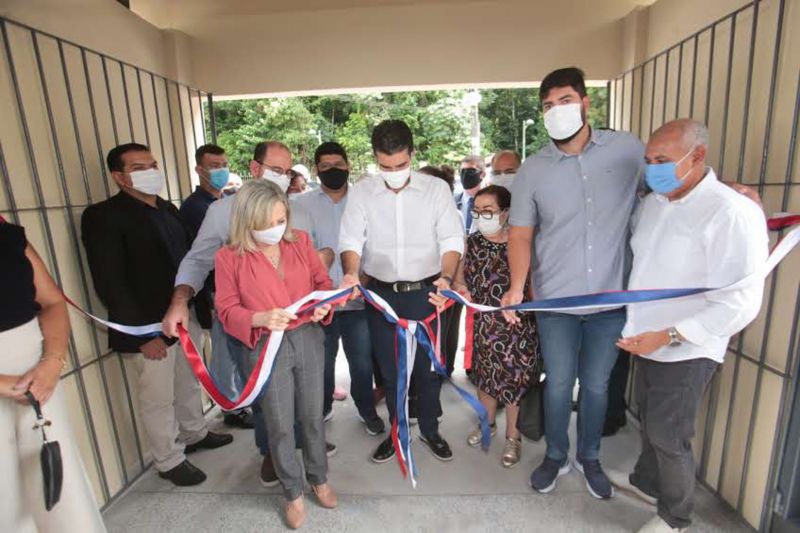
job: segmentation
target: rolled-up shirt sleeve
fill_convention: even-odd
[[[443,182],[436,190],[436,211],[438,214],[436,221],[436,232],[440,255],[443,255],[448,252],[456,252],[463,256],[464,250],[465,234],[463,221],[454,203],[448,188]]]
[[[253,328],[252,322],[255,311],[247,308],[241,302],[240,293],[237,281],[235,256],[233,251],[227,248],[223,248],[216,254],[215,265],[215,281],[216,285],[215,306],[220,320],[226,333],[233,336],[252,349],[263,333],[263,328]]]
[[[214,269],[215,255],[225,244],[228,237],[229,211],[221,200],[213,203],[209,208],[191,248],[181,262],[175,280],[175,286],[187,285],[193,288],[196,295],[203,287],[206,279],[210,273]]]
[[[723,217],[715,226],[714,232],[709,235],[708,286],[713,288],[726,286],[762,271],[768,255],[768,240],[765,219],[755,212],[751,217],[737,212],[733,217]],[[753,275],[749,280],[728,290],[710,292],[705,295],[706,304],[703,309],[681,321],[675,326],[680,335],[693,344],[703,345],[713,337],[729,337],[740,331],[756,317],[760,309],[763,294],[764,280],[761,275]]]
[[[366,240],[367,218],[364,203],[365,199],[361,189],[357,184],[352,189],[343,213],[342,218],[338,246],[338,250],[340,254],[349,251],[354,252],[361,256],[363,255],[363,250]]]

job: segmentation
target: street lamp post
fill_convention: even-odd
[[[482,99],[480,92],[476,90],[468,92],[464,95],[463,100],[464,105],[471,107],[471,145],[473,154],[480,154],[480,148],[481,144],[480,139],[479,104]]]
[[[527,128],[536,122],[530,118],[523,121],[521,129],[522,131],[522,160],[524,161],[526,158],[526,150],[527,146],[526,139],[526,134]]]

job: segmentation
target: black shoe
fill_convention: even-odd
[[[372,414],[367,416],[363,416],[359,415],[359,418],[365,426],[365,430],[368,435],[373,436],[380,434],[385,432],[385,425],[383,421],[376,413]]]
[[[226,426],[245,429],[254,429],[254,424],[252,414],[245,409],[234,412],[226,413],[224,416],[223,421]]]
[[[263,457],[260,473],[260,479],[262,486],[269,488],[277,486],[279,484],[279,480],[270,454],[268,454]]]
[[[437,433],[426,436],[421,434],[420,440],[429,447],[435,457],[442,461],[449,461],[453,459],[453,455],[448,443]]]
[[[390,461],[395,455],[394,445],[391,436],[389,436],[381,443],[371,457],[372,461],[379,464]]]
[[[184,453],[189,454],[193,453],[201,449],[215,449],[230,444],[233,440],[233,436],[229,434],[214,433],[209,431],[205,438],[193,444],[187,445],[185,447]]]
[[[158,473],[159,477],[170,481],[177,486],[191,486],[198,485],[207,479],[205,473],[196,467],[187,460],[185,460],[176,467],[168,471]]]
[[[327,457],[331,457],[337,453],[337,446],[334,444],[330,442],[326,442],[326,453]]]
[[[624,415],[621,417],[609,417],[605,419],[602,435],[603,437],[612,436],[616,434],[620,429],[626,425],[627,421],[626,417]]]

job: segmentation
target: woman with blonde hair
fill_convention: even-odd
[[[303,469],[295,453],[294,420],[300,428],[306,477],[320,504],[327,508],[337,507],[337,497],[327,482],[327,459],[323,418],[324,334],[318,322],[331,318],[331,307],[327,305],[316,308],[312,316],[298,317],[284,309],[313,290],[332,290],[332,283],[307,233],[292,228],[289,203],[284,193],[274,184],[265,180],[255,180],[244,185],[237,194],[232,211],[229,241],[216,255],[216,307],[225,331],[238,339],[250,349],[250,367],[254,366],[271,331],[285,331],[270,378],[260,397],[272,459],[286,499],[286,522],[293,530],[301,526],[305,518]]]

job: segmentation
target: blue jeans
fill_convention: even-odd
[[[241,392],[242,388],[242,378],[235,358],[232,354],[238,353],[239,347],[232,353],[229,348],[228,337],[221,323],[215,313],[213,318],[211,330],[212,351],[212,355],[209,367],[209,371],[213,378],[220,392],[230,399],[235,400]]]
[[[569,449],[568,429],[572,408],[572,395],[576,377],[580,383],[580,389],[577,426],[577,456],[583,461],[593,461],[599,458],[600,444],[607,406],[609,377],[617,359],[619,351],[615,344],[619,338],[626,319],[625,308],[585,315],[574,315],[550,312],[537,312],[536,317],[546,379],[544,391],[545,431],[547,446],[546,457],[561,462],[567,458]]]
[[[366,312],[365,310],[336,311],[330,325],[324,326],[325,338],[324,406],[323,413],[327,413],[331,410],[335,385],[335,366],[340,337],[349,367],[351,382],[351,394],[360,415],[365,419],[377,417],[372,389],[373,379],[372,347]]]

